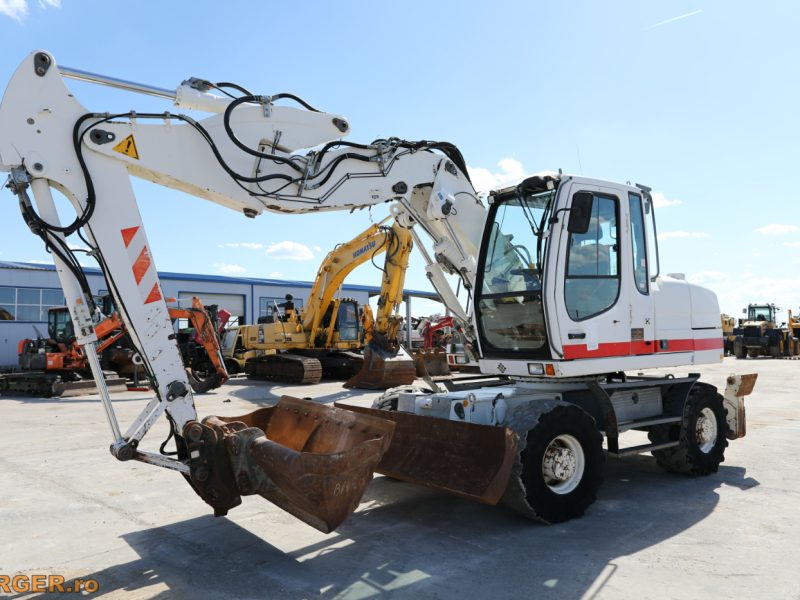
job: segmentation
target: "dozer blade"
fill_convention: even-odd
[[[450,368],[447,361],[447,355],[443,348],[436,348],[432,350],[417,350],[413,352],[413,356],[417,377],[422,378],[429,376],[446,376],[451,374]]]
[[[310,525],[325,533],[331,532],[355,510],[382,456],[389,446],[394,428],[391,421],[290,397],[284,395],[274,407],[263,408],[239,417],[207,417],[202,424],[190,421],[183,430],[189,453],[190,482],[200,496],[215,509],[215,514],[222,515],[241,502],[240,495],[258,494]]]
[[[78,396],[86,394],[95,394],[99,393],[93,379],[86,379],[88,380],[62,382],[53,384],[53,397],[67,397]],[[127,379],[120,377],[106,377],[105,381],[107,390],[111,393],[122,391],[128,391],[127,386]]]
[[[337,404],[338,408],[346,408],[362,415],[391,420],[396,426],[390,445],[376,469],[378,473],[491,505],[497,504],[505,492],[518,448],[518,435],[508,428],[473,424],[417,415],[411,413],[380,410]]]
[[[363,357],[363,366],[359,372],[345,383],[346,388],[377,389],[385,389],[412,384],[416,377],[416,371],[414,361],[401,346],[397,351],[388,350],[377,343],[369,342],[364,349]]]
[[[0,376],[0,394],[36,396],[43,397],[66,397],[95,394],[99,392],[93,379],[64,380],[59,374],[50,372],[20,372]],[[107,376],[105,381],[108,392],[127,391],[126,379],[114,376]]]

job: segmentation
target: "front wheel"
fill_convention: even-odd
[[[526,447],[521,454],[522,468],[521,478],[525,488],[526,501],[539,518],[551,523],[561,522],[581,516],[596,499],[597,491],[602,483],[605,457],[602,446],[602,436],[598,430],[592,417],[576,406],[559,406],[541,415],[537,424],[528,434]]]
[[[652,451],[660,467],[671,472],[700,476],[717,472],[720,463],[724,462],[724,451],[728,444],[726,437],[727,429],[726,411],[723,403],[723,399],[714,388],[696,385],[691,391],[684,409],[683,420],[680,426],[659,426],[652,429],[649,433],[650,440],[655,443],[663,443],[669,441],[679,441],[678,446]]]

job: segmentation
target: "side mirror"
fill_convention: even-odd
[[[573,195],[567,229],[570,233],[577,234],[583,234],[587,232],[589,228],[591,217],[593,202],[593,194],[589,192],[579,192]]]

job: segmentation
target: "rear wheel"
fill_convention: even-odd
[[[576,406],[559,406],[541,415],[537,424],[528,434],[526,447],[521,454],[522,468],[521,478],[525,488],[526,501],[539,518],[551,523],[562,522],[582,515],[596,499],[597,491],[602,483],[603,467],[605,458],[602,446],[602,437],[591,416]]]
[[[738,359],[742,359],[747,358],[747,350],[744,346],[741,340],[735,340],[733,346],[733,352],[734,356]]]
[[[727,428],[726,413],[722,398],[714,388],[696,385],[692,390],[684,410],[683,420],[680,426],[659,426],[650,430],[649,437],[653,443],[662,443],[670,441],[678,441],[679,445],[652,452],[659,466],[670,472],[701,476],[717,472],[720,463],[724,462],[724,451],[728,444],[726,437]]]

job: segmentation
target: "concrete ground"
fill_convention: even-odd
[[[599,498],[583,518],[551,527],[529,522],[500,507],[487,507],[376,475],[358,509],[336,532],[324,536],[259,497],[248,497],[225,518],[216,518],[177,473],[138,463],[119,463],[108,454],[109,431],[96,397],[64,399],[0,399],[0,575],[45,573],[98,580],[100,596],[134,598],[367,598],[380,596],[434,598],[800,598],[800,518],[800,407],[796,401],[800,362],[763,359],[725,359],[723,364],[700,368],[704,380],[721,387],[728,372],[759,372],[755,393],[747,399],[748,436],[731,444],[718,474],[696,479],[663,473],[649,455],[608,461]],[[323,403],[341,398],[368,405],[375,394],[344,390],[338,382],[313,386],[272,386],[236,379],[219,390],[197,397],[198,414],[236,415],[273,402],[279,395],[309,396]],[[116,395],[115,405],[124,428],[147,401],[146,394],[129,392]],[[145,439],[145,448],[156,449],[168,430],[161,422]]]

